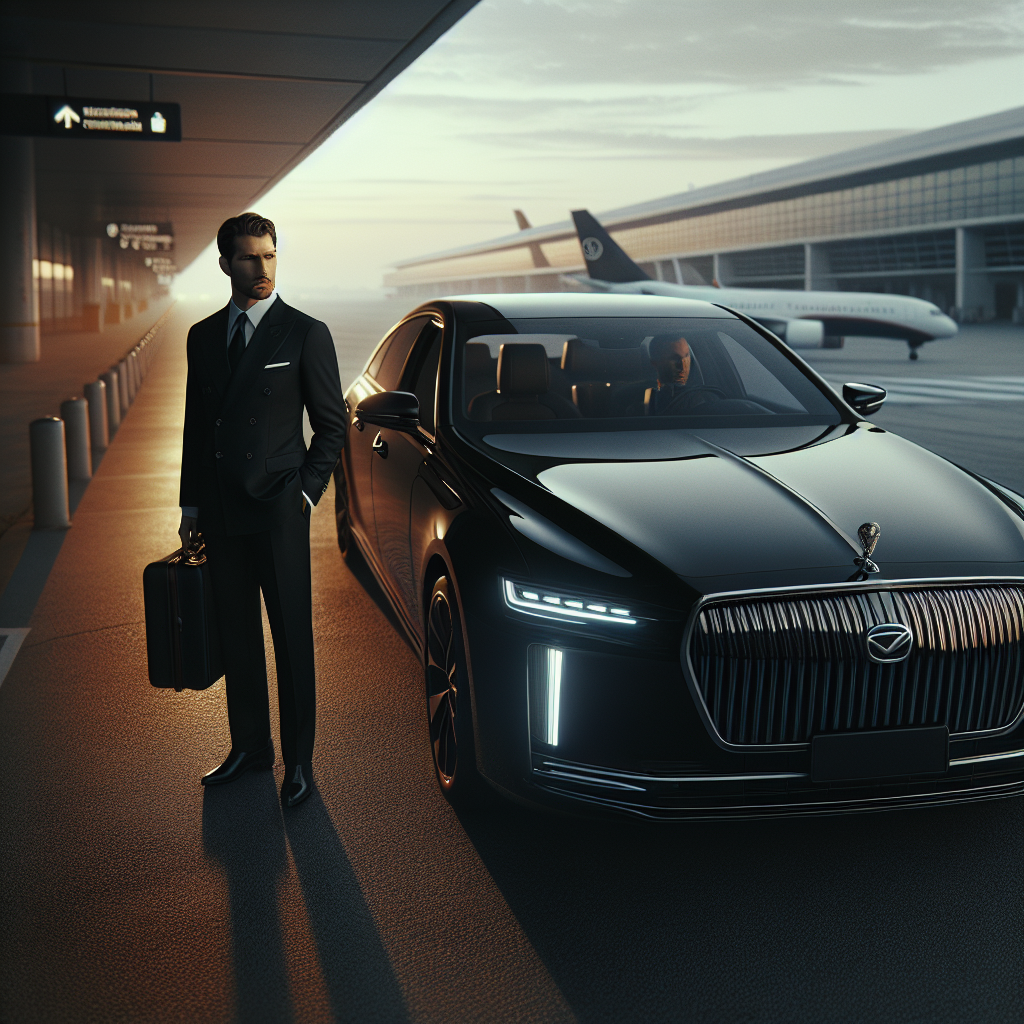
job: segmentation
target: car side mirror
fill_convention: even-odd
[[[847,383],[843,385],[842,394],[843,400],[859,414],[865,416],[870,416],[880,409],[887,395],[886,389],[879,386],[863,383]]]
[[[359,403],[355,412],[356,421],[403,431],[413,431],[419,426],[419,400],[415,394],[397,391],[387,391],[368,396]]]

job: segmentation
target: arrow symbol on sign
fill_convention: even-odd
[[[69,130],[72,126],[72,121],[78,124],[81,120],[80,116],[67,104],[53,117],[56,123],[64,122],[64,127]]]

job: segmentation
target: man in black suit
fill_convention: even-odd
[[[309,524],[311,509],[325,492],[345,441],[346,418],[335,349],[327,326],[287,305],[276,294],[276,231],[273,223],[251,212],[226,220],[217,234],[221,270],[230,277],[232,298],[226,307],[190,328],[180,495],[182,518],[179,533],[184,546],[203,534],[222,636],[231,749],[224,763],[201,779],[204,785],[232,782],[250,769],[273,767],[275,758],[270,731],[268,687],[260,605],[261,589],[272,631],[277,669],[282,751],[286,770],[281,796],[284,806],[295,806],[311,794],[316,701],[312,626]],[[308,451],[303,438],[304,407],[314,432]]]

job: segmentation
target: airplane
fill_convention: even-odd
[[[570,275],[566,278],[591,290],[619,293],[660,295],[704,300],[736,309],[765,326],[793,348],[840,348],[846,335],[880,337],[906,341],[911,361],[918,359],[918,348],[928,341],[955,336],[958,325],[932,302],[901,295],[855,292],[738,288],[683,284],[653,280],[625,252],[587,210],[575,210],[572,214],[589,277]],[[517,220],[523,229],[526,218],[517,210]]]

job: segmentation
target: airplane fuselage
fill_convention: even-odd
[[[733,308],[759,321],[817,320],[825,324],[825,335],[836,336],[850,335],[883,337],[904,340],[914,347],[927,341],[955,336],[958,325],[931,302],[907,296],[873,293],[756,289],[687,285],[651,280],[616,283],[579,279],[603,291],[633,294],[648,294],[705,300]]]

